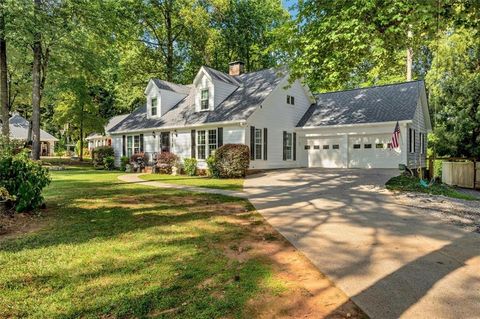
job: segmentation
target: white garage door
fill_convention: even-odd
[[[393,150],[388,147],[391,139],[391,134],[382,134],[380,135],[371,135],[353,136],[349,137],[348,155],[349,155],[349,168],[398,168],[398,165],[401,161],[401,154],[397,150]]]
[[[305,148],[306,153],[307,151],[308,163],[308,167],[321,167],[330,168],[341,167],[345,167],[346,146],[342,138],[316,138],[314,139],[308,139]]]

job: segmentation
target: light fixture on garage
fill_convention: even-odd
[[[153,138],[156,138],[156,134],[155,131],[152,131],[152,134]]]

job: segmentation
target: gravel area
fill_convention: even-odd
[[[439,195],[431,195],[419,193],[408,192],[396,193],[394,195],[395,199],[402,205],[420,208],[418,211],[435,216],[447,222],[460,227],[468,231],[475,231],[480,233],[480,201],[471,201],[446,197]]]

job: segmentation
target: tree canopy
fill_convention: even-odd
[[[100,130],[110,117],[131,111],[144,103],[143,91],[148,80],[154,77],[185,84],[190,83],[201,65],[207,65],[226,72],[230,61],[243,60],[247,72],[287,64],[293,77],[301,78],[316,92],[403,81],[406,77],[406,49],[413,51],[413,78],[426,80],[435,125],[434,144],[439,155],[478,156],[478,99],[480,5],[478,1],[342,0],[301,0],[295,6],[295,16],[291,16],[279,0],[103,0],[5,0],[0,3],[0,109],[3,121],[7,111],[19,111],[32,122],[33,132],[42,126],[60,137],[81,140],[91,132]]]

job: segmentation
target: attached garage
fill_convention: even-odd
[[[297,125],[297,135],[301,144],[296,148],[304,151],[300,156],[303,166],[310,167],[339,168],[398,168],[399,164],[405,164],[412,168],[425,167],[426,149],[426,134],[431,130],[431,126],[424,84],[421,80],[402,83],[335,92],[315,94],[316,104],[311,105]],[[400,130],[400,135],[397,147],[393,148],[389,147],[397,122]]]

